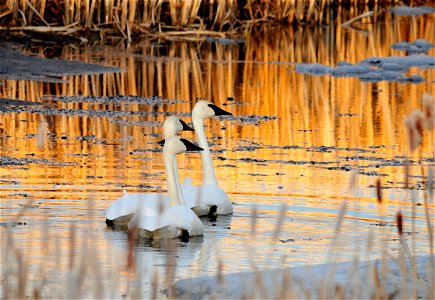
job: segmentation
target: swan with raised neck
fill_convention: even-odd
[[[106,211],[106,224],[110,227],[117,229],[124,230],[128,228],[128,224],[133,216],[137,213],[139,205],[142,201],[150,201],[150,197],[160,198],[161,202],[169,201],[169,195],[146,193],[128,193],[124,190],[124,195],[112,202]],[[165,138],[175,135],[184,130],[192,131],[194,130],[183,121],[175,116],[171,116],[165,119],[164,126],[164,134]],[[174,158],[174,172],[175,172],[178,190],[181,190],[176,167],[176,161]],[[182,196],[180,200],[183,204]],[[178,193],[181,197],[183,194]],[[163,146],[163,142],[159,144]]]
[[[203,171],[203,184],[198,186],[193,186],[190,178],[185,179],[181,190],[187,206],[191,207],[194,212],[199,216],[204,216],[215,217],[215,215],[228,215],[233,213],[233,206],[228,196],[223,189],[219,187],[213,165],[210,149],[208,144],[204,127],[204,120],[213,116],[232,115],[232,114],[220,108],[211,102],[202,100],[196,103],[192,111],[192,121],[197,137],[198,144],[205,150],[201,152],[202,167]]]
[[[154,203],[150,203],[146,201],[141,202],[138,211],[128,224],[129,228],[137,227],[139,237],[156,239],[181,237],[185,240],[192,236],[204,235],[204,228],[202,222],[198,217],[191,209],[180,202],[179,191],[176,181],[176,173],[173,166],[176,159],[176,155],[188,151],[200,151],[204,150],[185,139],[175,135],[166,139],[163,150],[163,154],[166,174],[169,202],[167,206],[159,207]]]
[[[197,140],[200,147],[204,149],[201,153],[202,164],[203,174],[204,178],[203,179],[205,184],[213,184],[218,186],[218,183],[214,169],[209,146],[207,140],[204,127],[204,120],[213,116],[232,115],[232,114],[220,108],[212,103],[208,101],[203,100],[196,103],[192,111],[192,122],[197,136]]]

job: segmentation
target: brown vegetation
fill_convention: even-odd
[[[266,1],[202,0],[188,1],[172,0],[168,1],[158,0],[105,0],[101,1],[95,0],[43,0],[7,0],[0,7],[0,29],[6,29],[10,32],[20,32],[25,31],[63,34],[69,35],[81,32],[94,32],[101,38],[108,35],[122,36],[129,40],[135,37],[163,37],[164,35],[189,37],[233,35],[240,32],[249,25],[262,23],[301,24],[331,24],[338,18],[345,21],[370,12],[379,12],[383,8],[398,4],[421,4],[425,1],[376,0],[361,1],[353,0],[334,1],[326,0],[270,0]]]

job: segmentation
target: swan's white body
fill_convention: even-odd
[[[203,224],[195,213],[189,208],[180,202],[179,192],[176,180],[176,174],[173,168],[176,154],[183,153],[188,149],[187,141],[177,136],[173,136],[166,139],[163,152],[168,186],[168,195],[163,195],[154,193],[138,194],[126,194],[112,203],[106,213],[106,218],[113,221],[114,226],[120,228],[121,224],[125,224],[126,216],[130,216],[128,223],[128,229],[136,227],[140,237],[157,239],[164,238],[173,238],[180,237],[183,233],[183,231],[187,231],[189,236],[194,236],[203,235],[204,231]],[[192,150],[198,150],[199,148]]]
[[[193,186],[190,178],[186,178],[184,182],[181,186],[182,196],[185,205],[193,209],[198,216],[208,215],[212,206],[217,206],[216,214],[221,215],[233,214],[233,206],[228,196],[223,189],[219,187],[215,173],[209,148],[204,128],[204,119],[217,115],[232,115],[229,113],[222,110],[210,102],[208,101],[200,101],[196,103],[192,112],[192,122],[196,133],[199,146],[204,149],[201,153],[202,164],[204,180],[204,184],[197,186]]]
[[[168,194],[150,193],[137,193],[131,194],[124,191],[124,195],[111,203],[109,207],[106,211],[106,223],[111,224],[116,229],[123,230],[127,229],[128,224],[133,216],[138,212],[140,202],[146,200],[150,208],[155,205],[166,202],[169,207],[169,198]],[[188,125],[176,116],[169,116],[164,123],[164,137],[166,139],[177,134],[183,130],[189,130],[194,131]],[[174,170],[176,173],[177,186],[180,187],[180,185],[176,167],[176,160],[174,160]]]
[[[199,236],[204,234],[204,228],[202,222],[194,212],[185,205],[166,206],[160,214],[159,203],[150,205],[147,202],[141,202],[141,207],[136,215],[135,213],[128,226],[130,228],[137,225],[139,237],[144,238],[160,239],[163,238],[174,238],[182,236],[183,230],[186,230],[190,236]]]
[[[128,229],[128,224],[133,216],[139,211],[141,201],[146,201],[149,207],[156,207],[156,210],[159,206],[158,205],[162,206],[169,207],[169,198],[167,194],[151,193],[138,193],[132,194],[124,191],[124,195],[111,203],[111,204],[106,211],[106,220],[111,221],[115,229],[122,230]]]
[[[214,184],[205,183],[201,185],[197,186],[192,185],[192,181],[191,178],[186,178],[181,186],[185,205],[189,207],[199,216],[208,215],[212,206],[216,205],[216,214],[221,215],[227,215],[233,213],[233,207],[231,202],[228,196],[223,189],[218,186]]]

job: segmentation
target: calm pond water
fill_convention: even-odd
[[[88,264],[87,285],[100,280],[105,297],[131,294],[136,287],[131,278],[139,278],[142,295],[151,296],[154,288],[158,292],[173,280],[206,274],[226,273],[264,268],[322,263],[333,260],[350,261],[355,256],[365,259],[379,258],[384,248],[396,256],[400,247],[396,234],[395,217],[400,209],[405,217],[405,228],[411,249],[419,254],[429,253],[428,232],[424,215],[423,195],[428,165],[433,165],[434,145],[433,135],[425,134],[419,153],[409,154],[403,117],[420,106],[423,93],[434,93],[434,69],[411,68],[408,73],[422,76],[426,81],[421,83],[363,82],[359,78],[305,75],[295,72],[294,63],[318,63],[334,66],[341,61],[355,63],[370,57],[401,56],[406,54],[390,47],[393,43],[423,39],[434,43],[434,27],[433,16],[395,17],[386,15],[385,23],[363,24],[361,30],[337,28],[284,28],[255,32],[242,43],[145,41],[128,47],[92,45],[25,49],[41,56],[92,62],[121,67],[123,72],[115,74],[68,76],[65,83],[50,83],[8,80],[1,81],[0,97],[43,102],[44,106],[25,108],[20,111],[0,114],[0,148],[3,161],[0,167],[2,282],[13,282],[18,267],[15,262],[19,256],[24,260],[30,286],[42,286],[45,294],[67,297],[63,284],[71,279],[72,269],[80,273],[80,264]],[[129,192],[166,191],[161,149],[156,144],[162,137],[162,124],[166,115],[175,114],[190,122],[189,114],[197,98],[211,99],[215,104],[233,113],[233,118],[209,120],[206,127],[219,183],[234,203],[234,215],[211,221],[204,219],[205,235],[186,243],[176,240],[171,243],[134,245],[136,267],[127,271],[128,234],[107,229],[104,222],[104,209],[125,190]],[[178,155],[181,178],[190,176],[196,184],[202,181],[199,154]],[[411,159],[411,190],[404,189],[404,163]],[[377,177],[382,181],[384,202],[381,208],[377,204],[375,186]],[[336,232],[340,208],[346,202],[346,209],[338,239]],[[257,213],[255,233],[252,228],[254,209]],[[428,209],[433,222],[434,206],[432,201]],[[82,293],[98,296],[90,287]],[[174,279],[164,274],[174,268]],[[194,139],[193,133],[182,133],[186,138]],[[9,227],[17,219],[18,225]]]

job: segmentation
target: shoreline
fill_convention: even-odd
[[[374,294],[379,288],[383,288],[384,296],[392,296],[399,299],[417,296],[417,298],[430,298],[429,281],[434,274],[428,274],[426,266],[430,265],[431,255],[427,255],[416,257],[418,279],[413,276],[412,268],[407,257],[401,252],[398,258],[388,258],[384,260],[354,261],[301,266],[286,268],[259,270],[248,272],[238,272],[227,274],[220,274],[213,276],[202,276],[178,280],[165,293],[170,293],[178,298],[197,299],[213,299],[217,298],[224,299],[240,299],[261,298],[276,299],[285,297],[303,299],[311,298],[315,299],[337,297],[366,299],[373,298]],[[406,286],[403,285],[403,277],[406,281]],[[413,290],[416,285],[417,289]]]

